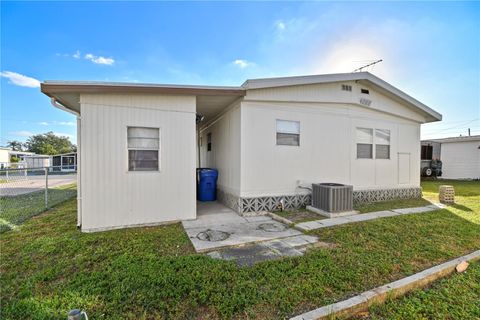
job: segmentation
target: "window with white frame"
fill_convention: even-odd
[[[276,120],[276,144],[279,145],[295,146],[299,146],[300,136],[300,122],[296,121]]]
[[[390,130],[384,129],[376,129],[375,132],[375,158],[378,159],[390,159]]]
[[[128,158],[128,171],[159,171],[159,151],[160,147],[159,128],[133,127],[128,127],[127,130]]]
[[[390,159],[390,130],[386,129],[358,128],[356,128],[357,159]]]
[[[356,128],[356,137],[357,155],[357,159],[372,159],[373,157],[373,129],[369,128]]]

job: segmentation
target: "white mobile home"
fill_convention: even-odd
[[[432,148],[437,154],[433,156],[441,160],[442,162],[442,178],[449,179],[480,179],[480,135],[476,135],[474,136],[464,136],[422,141],[422,145]],[[431,152],[427,154],[430,156]]]
[[[52,81],[42,83],[42,91],[52,98],[52,103],[57,107],[76,114],[78,118],[78,222],[84,231],[102,230],[127,226],[157,224],[163,222],[196,218],[196,167],[210,167],[218,169],[218,199],[241,214],[274,209],[281,200],[287,208],[303,206],[310,202],[309,184],[319,182],[333,182],[353,185],[355,202],[376,201],[420,196],[420,124],[441,120],[440,114],[370,73],[355,73],[247,80],[241,87],[192,86]],[[200,117],[204,121],[195,124]]]

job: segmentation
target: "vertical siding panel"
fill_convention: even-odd
[[[81,156],[85,166],[82,175],[82,185],[85,191],[82,203],[84,207],[82,229],[105,228],[195,218],[195,208],[195,125],[194,121],[195,107],[195,97],[150,95],[95,95],[82,95],[82,120],[84,124],[82,134],[84,145]],[[126,129],[127,125],[134,126],[157,127],[161,128],[161,172],[128,172],[127,161],[127,144]]]

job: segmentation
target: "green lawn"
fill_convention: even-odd
[[[443,210],[374,220],[315,231],[321,240],[338,244],[334,249],[314,248],[304,256],[260,263],[250,268],[239,268],[232,262],[217,260],[195,253],[180,224],[146,228],[138,228],[89,234],[79,232],[76,228],[76,200],[70,200],[45,213],[32,218],[16,229],[0,234],[1,255],[1,319],[65,319],[68,309],[79,308],[86,310],[92,319],[154,319],[239,318],[275,319],[287,317],[346,298],[480,248],[480,183],[455,183],[458,204]],[[435,197],[437,182],[428,182],[424,184],[427,198]]]
[[[385,304],[370,308],[370,312],[369,319],[466,319],[480,319],[480,262],[474,262],[465,273],[455,274],[445,279],[439,280],[430,287],[422,290],[416,290],[402,298],[387,301]]]

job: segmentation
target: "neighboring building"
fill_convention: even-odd
[[[480,179],[480,135],[474,136],[465,136],[428,140],[422,141],[422,161],[424,154],[431,159],[440,159],[442,162],[442,178],[449,179]]]
[[[35,155],[36,154],[32,152],[20,151],[15,151],[8,147],[0,147],[0,169],[13,168],[24,168],[25,166],[25,157],[27,157]],[[12,162],[12,157],[16,157],[20,161],[16,162]]]
[[[55,106],[77,115],[78,165],[78,223],[84,232],[196,218],[196,167],[212,167],[219,169],[218,190],[219,200],[241,214],[253,211],[273,210],[282,200],[288,209],[310,203],[309,184],[316,182],[334,182],[354,185],[355,202],[420,197],[420,124],[441,120],[440,114],[370,73],[354,73],[248,80],[240,87],[190,86],[115,83],[49,81],[41,84],[41,91],[49,96]],[[203,115],[203,121],[196,126],[196,114]]]
[[[71,153],[61,154],[51,156],[51,170],[53,171],[68,172],[72,172],[77,170],[77,155],[76,151]]]
[[[51,163],[51,157],[48,155],[40,155],[36,154],[34,155],[24,156],[23,159],[25,160],[23,160],[26,166],[26,168],[46,168],[50,167]]]
[[[10,153],[11,149],[12,148],[0,147],[0,169],[4,169],[4,168],[8,167],[8,166],[10,162],[10,156],[9,151]]]

